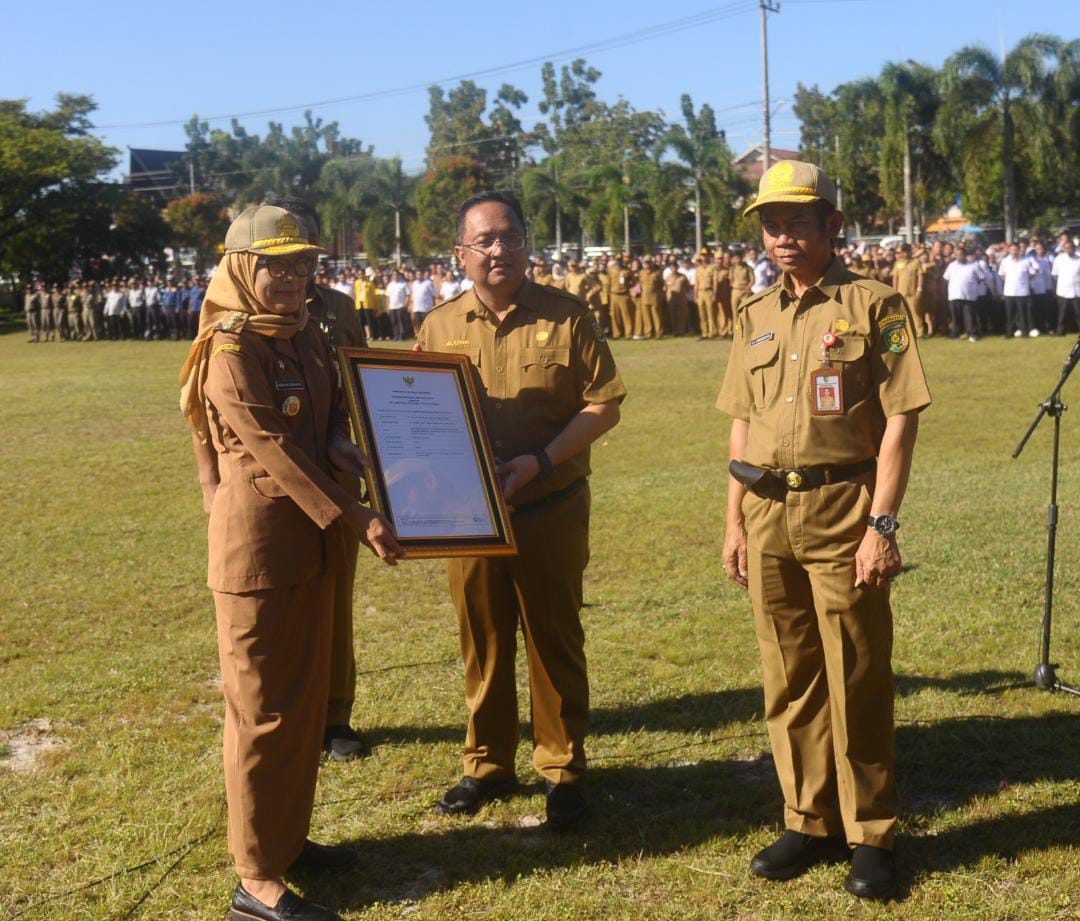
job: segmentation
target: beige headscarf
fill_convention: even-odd
[[[201,309],[199,330],[180,373],[180,408],[190,424],[198,442],[205,445],[210,439],[203,391],[211,357],[211,342],[220,322],[229,331],[237,332],[246,326],[261,335],[281,339],[290,339],[304,328],[308,319],[308,310],[305,303],[296,314],[282,315],[265,312],[253,289],[259,254],[244,251],[225,254],[211,280]]]

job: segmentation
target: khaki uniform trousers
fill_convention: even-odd
[[[748,538],[749,589],[764,669],[765,713],[775,763],[785,802],[785,827],[815,837],[844,832],[849,845],[867,844],[891,850],[898,809],[894,783],[893,676],[891,666],[892,622],[888,588],[854,588],[854,555],[865,532],[871,501],[872,473],[859,481],[837,483],[804,492],[789,492],[784,503],[748,494],[743,504]]]
[[[41,327],[40,322],[41,313],[39,308],[35,310],[25,310],[25,317],[30,341],[38,342]]]
[[[515,775],[515,756],[519,735],[515,674],[517,631],[521,628],[526,648],[530,686],[534,769],[554,784],[578,782],[587,767],[584,743],[588,715],[589,691],[581,614],[583,573],[589,557],[588,540],[590,499],[588,487],[563,501],[513,515],[513,524],[519,552],[517,557],[469,558],[448,561],[449,590],[457,611],[465,673],[465,696],[469,714],[464,753],[464,775],[483,780]]]
[[[737,313],[738,307],[744,299],[750,294],[750,288],[733,288],[731,296],[731,310],[733,318]]]
[[[333,574],[322,574],[298,585],[237,594],[214,592],[222,680],[225,699],[224,760],[229,846],[238,876],[260,879],[276,878],[285,872],[300,853],[309,830],[324,729],[328,682]]]
[[[730,291],[722,291],[719,295],[717,301],[716,315],[717,319],[717,335],[722,338],[731,338],[733,330],[733,313],[731,303],[731,296]]]
[[[635,319],[635,324],[634,334],[648,338],[653,337],[659,339],[663,337],[663,328],[662,308],[660,303],[650,301],[639,304]]]
[[[921,294],[911,299],[909,305],[912,310],[912,316],[916,337],[921,338],[933,332],[936,327],[935,315],[937,310],[934,293],[925,289]]]
[[[688,330],[689,324],[688,304],[684,298],[678,298],[669,300],[668,307],[670,318],[672,334],[676,336],[685,336]]]
[[[98,320],[94,306],[89,305],[83,307],[82,316],[82,320],[84,332],[83,340],[97,341],[101,336]]]
[[[334,591],[328,703],[327,707],[326,722],[328,726],[350,725],[355,697],[356,671],[354,644],[353,602],[357,559],[360,541],[351,529],[345,529],[346,562],[344,568],[334,576]]]
[[[716,338],[718,334],[717,304],[714,295],[702,293],[698,297],[697,305],[698,309],[700,334],[706,338]]]
[[[611,338],[615,339],[633,336],[634,325],[635,305],[629,295],[612,293],[610,297],[611,305],[610,310],[611,332]]]

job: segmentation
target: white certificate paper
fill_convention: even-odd
[[[398,535],[406,538],[483,537],[499,535],[496,516],[489,503],[480,459],[477,455],[454,370],[407,370],[367,367],[358,369],[374,442],[389,494],[389,512]]]

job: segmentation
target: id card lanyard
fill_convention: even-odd
[[[810,377],[812,414],[817,415],[839,415],[844,413],[842,378],[840,371],[832,366],[830,351],[840,346],[840,341],[835,334],[828,332],[821,337],[822,367],[812,370]]]

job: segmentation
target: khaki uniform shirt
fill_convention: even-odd
[[[338,346],[357,347],[366,347],[367,343],[352,299],[344,293],[322,285],[316,285],[314,294],[307,299],[307,304],[311,317],[319,326],[327,336],[332,349]]]
[[[731,285],[733,292],[744,292],[754,285],[755,278],[753,269],[749,264],[741,260],[732,265],[730,270],[731,278]]]
[[[39,312],[41,308],[43,298],[38,291],[24,293],[24,310],[26,313]]]
[[[673,306],[679,307],[687,305],[690,286],[689,279],[679,271],[675,271],[671,273],[666,284],[666,292],[669,303]]]
[[[217,452],[217,486],[210,509],[208,586],[215,591],[235,593],[299,584],[325,571],[338,571],[345,563],[344,523],[340,517],[356,500],[334,480],[326,446],[331,435],[347,433],[347,418],[326,340],[315,323],[310,322],[290,340],[276,340],[245,329],[235,332],[218,331],[214,334],[205,391],[212,447]],[[299,401],[296,413],[288,415],[285,401]],[[200,469],[201,482],[214,482]]]
[[[707,263],[698,266],[695,273],[696,300],[714,300],[716,295],[717,275],[716,266],[712,263]]]
[[[569,293],[588,305],[592,303],[594,293],[599,291],[599,283],[595,276],[580,272],[570,272],[566,275],[565,284],[565,290]]]
[[[609,269],[596,274],[600,291],[600,299],[603,307],[608,307],[610,303],[611,283],[611,277]]]
[[[584,406],[623,398],[626,392],[606,342],[590,314],[576,298],[525,279],[501,324],[489,311],[472,288],[431,311],[420,331],[419,346],[423,351],[463,353],[470,357],[486,426],[495,456],[504,461],[544,449]],[[590,453],[589,448],[557,466],[551,478],[532,481],[512,497],[516,504],[528,503],[567,486],[590,473]]]
[[[663,305],[665,300],[665,287],[662,272],[655,269],[643,269],[638,275],[638,282],[641,287],[641,303],[645,305]]]
[[[914,303],[922,281],[923,268],[919,260],[915,258],[909,259],[898,259],[894,265],[892,278],[893,286],[908,300],[909,305]]]
[[[554,277],[549,273],[545,271],[539,271],[534,273],[533,280],[536,284],[545,285],[551,285]]]
[[[716,406],[725,413],[750,423],[744,462],[774,469],[856,463],[877,456],[887,417],[924,408],[931,402],[907,306],[899,293],[884,284],[857,276],[835,258],[819,282],[797,299],[780,282],[744,300],[738,311],[731,356]],[[814,415],[810,372],[822,367],[821,337],[828,332],[836,333],[842,346],[830,351],[832,364],[842,375],[843,415]]]
[[[630,287],[634,284],[634,278],[633,274],[629,269],[624,267],[613,266],[608,269],[607,273],[609,278],[609,294],[616,296],[628,296]]]

